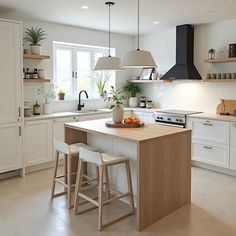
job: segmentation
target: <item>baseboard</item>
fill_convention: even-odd
[[[18,169],[18,170],[11,171],[3,173],[0,174],[0,180],[1,180],[14,177],[19,176],[17,177],[22,176],[21,172],[22,174],[22,169]]]
[[[211,165],[204,163],[196,161],[193,161],[192,159],[192,166],[194,166],[206,169],[217,172],[229,175],[236,176],[236,171],[233,170],[220,167]]]

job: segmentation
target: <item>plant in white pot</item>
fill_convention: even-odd
[[[55,86],[51,83],[47,84],[43,84],[37,89],[37,93],[43,97],[45,102],[43,105],[44,113],[45,114],[50,114],[52,112],[51,105],[51,101],[56,98],[56,91]]]
[[[123,90],[129,97],[129,107],[132,107],[133,108],[138,106],[138,98],[135,96],[139,93],[142,93],[142,88],[137,85],[128,83],[123,86]]]
[[[111,90],[108,95],[108,97],[103,100],[110,102],[111,104],[109,108],[112,110],[112,117],[113,121],[115,124],[119,124],[122,123],[124,116],[124,110],[122,106],[124,105],[124,102],[127,98],[124,94],[122,90],[120,89],[115,90],[113,86],[111,86]]]
[[[45,31],[41,28],[37,27],[36,28],[32,27],[30,28],[26,28],[24,33],[23,36],[23,41],[26,42],[30,43],[30,46],[31,54],[38,55],[42,54],[41,53],[41,43],[45,40],[47,35]]]

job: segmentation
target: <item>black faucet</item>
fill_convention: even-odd
[[[79,99],[78,110],[82,110],[80,109],[85,106],[83,102],[83,104],[81,104],[81,94],[84,92],[86,96],[87,100],[89,98],[87,92],[85,90],[81,90],[79,93]]]

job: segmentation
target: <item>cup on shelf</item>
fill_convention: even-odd
[[[216,79],[221,79],[221,73],[218,73],[216,77]]]
[[[46,79],[46,73],[44,69],[39,69],[38,72],[39,79]]]
[[[214,73],[212,73],[211,77],[212,79],[216,79],[216,74]]]
[[[233,73],[233,77],[231,78],[236,79],[236,73]]]
[[[209,73],[206,74],[206,79],[209,80],[207,79],[211,79],[211,74]]]
[[[232,74],[231,73],[227,73],[227,79],[232,79]]]
[[[226,73],[223,73],[222,75],[222,79],[226,79],[227,78]]]

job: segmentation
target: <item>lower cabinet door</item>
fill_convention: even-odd
[[[53,160],[52,149],[52,120],[41,120],[37,121],[26,121],[25,124],[25,132],[24,139],[25,137],[24,146],[24,152],[25,162],[26,166],[30,166],[34,165],[48,162]]]
[[[13,123],[9,124],[6,124],[0,125],[0,141],[1,139],[0,146],[0,154],[1,152],[0,159],[0,173],[1,173],[18,169],[22,168],[22,143],[21,128],[18,123]]]
[[[229,145],[217,144],[206,142],[196,141],[194,140],[192,144],[192,159],[198,161],[213,165],[222,167],[227,168],[229,168]]]
[[[96,114],[86,115],[82,115],[79,117],[79,121],[84,121],[91,120],[100,119],[111,118],[111,113],[103,113],[101,114]]]
[[[230,169],[236,170],[236,146],[231,146],[230,149]]]

